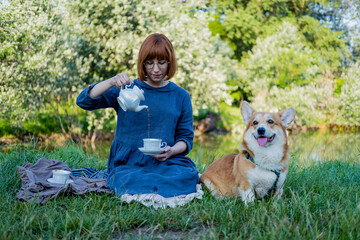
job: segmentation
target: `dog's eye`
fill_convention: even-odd
[[[269,124],[273,124],[275,122],[271,119],[269,119],[268,122]]]
[[[253,125],[257,125],[258,123],[255,119],[253,122]]]

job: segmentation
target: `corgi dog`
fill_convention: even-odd
[[[237,154],[230,154],[214,161],[209,166],[200,177],[201,183],[209,189],[215,198],[240,197],[246,205],[256,199],[267,198],[273,196],[280,198],[283,192],[284,183],[287,175],[290,157],[287,136],[287,129],[295,117],[296,111],[291,107],[287,108],[277,113],[263,112],[257,112],[244,100],[241,105],[241,112],[246,128],[243,136],[243,140],[239,147],[240,152]]]

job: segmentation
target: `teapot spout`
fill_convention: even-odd
[[[142,110],[143,109],[148,108],[148,106],[144,105],[140,106],[140,104],[135,110],[135,112],[138,112]]]

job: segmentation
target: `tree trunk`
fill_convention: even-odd
[[[97,136],[97,132],[98,126],[95,126],[95,128],[93,134],[92,134],[90,143],[91,143],[92,150],[96,150],[96,148],[95,141]]]

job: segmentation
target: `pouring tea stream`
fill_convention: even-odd
[[[150,138],[150,114],[148,106],[144,105],[140,105],[140,101],[144,101],[145,99],[144,94],[143,96],[144,91],[136,86],[132,87],[134,88],[129,88],[131,85],[125,85],[124,89],[121,89],[118,97],[117,100],[121,108],[125,111],[130,110],[128,111],[133,111],[138,112],[146,108],[148,113],[148,138]]]

